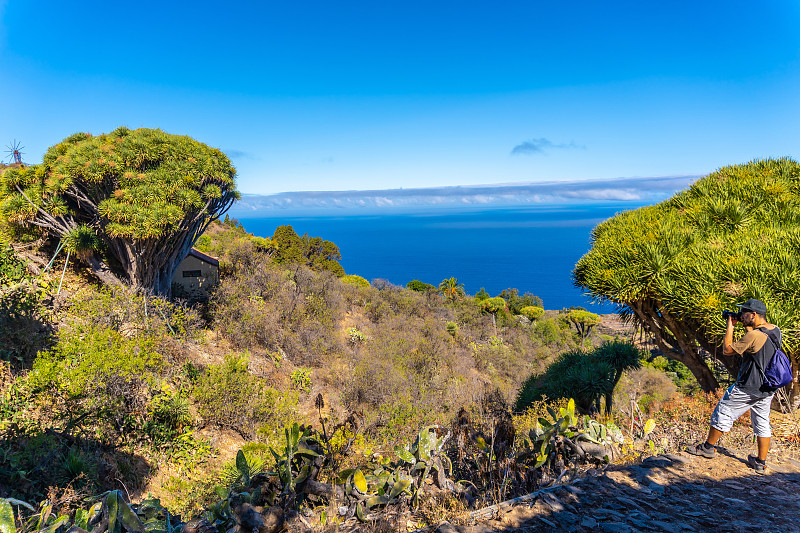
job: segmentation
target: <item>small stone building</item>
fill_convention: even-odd
[[[177,269],[172,281],[173,296],[195,301],[207,301],[210,295],[210,289],[219,281],[219,263],[217,259],[192,248]]]

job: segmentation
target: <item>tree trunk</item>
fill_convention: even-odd
[[[792,409],[795,410],[800,408],[800,371],[798,362],[795,358],[791,358],[792,369],[794,374],[794,380],[788,387],[789,401]]]
[[[699,354],[697,348],[699,343],[697,334],[691,331],[656,302],[651,300],[628,303],[628,305],[644,328],[654,336],[657,344],[665,356],[676,360],[686,365],[696,378],[703,391],[710,392],[719,388],[719,383],[711,370]]]
[[[124,282],[119,278],[113,274],[107,265],[93,256],[89,256],[85,261],[94,275],[102,282],[107,285],[114,286],[125,286]]]

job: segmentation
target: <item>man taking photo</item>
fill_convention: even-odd
[[[749,455],[746,463],[757,473],[762,474],[766,472],[766,459],[770,444],[771,431],[769,415],[772,398],[775,391],[764,385],[764,373],[777,348],[781,347],[782,337],[780,329],[766,321],[766,305],[761,300],[751,299],[740,305],[740,314],[727,313],[727,328],[725,333],[723,355],[730,356],[737,354],[743,357],[735,384],[728,389],[716,407],[711,417],[709,432],[706,441],[687,448],[688,453],[712,459],[716,454],[715,446],[721,436],[730,430],[734,422],[750,409],[752,426],[757,440],[757,456]],[[740,321],[745,329],[745,333],[737,342],[733,341],[734,325]]]

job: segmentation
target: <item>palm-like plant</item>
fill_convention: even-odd
[[[439,293],[447,300],[451,301],[459,298],[465,295],[464,287],[463,283],[461,283],[454,277],[445,279],[438,285]]]
[[[543,374],[531,376],[522,386],[515,406],[516,410],[523,410],[535,401],[545,397],[553,399],[558,398],[573,398],[581,412],[601,411],[601,398],[605,398],[605,412],[611,414],[613,392],[624,371],[641,367],[639,352],[631,343],[616,341],[604,344],[600,347],[588,353],[578,350],[569,351],[562,354],[549,366]]]
[[[184,136],[170,135],[160,130],[119,128],[111,133],[97,136],[81,133],[74,135],[47,150],[42,164],[4,170],[0,175],[0,212],[11,224],[38,230],[55,240],[75,241],[78,250],[85,251],[85,260],[98,277],[109,283],[128,282],[135,286],[168,294],[174,272],[193,244],[211,222],[225,212],[238,196],[235,186],[235,170],[222,152]],[[104,258],[91,252],[97,248],[84,245],[91,233],[82,229],[88,227],[102,244]]]
[[[608,388],[603,394],[606,404],[606,413],[611,413],[613,405],[613,391],[625,371],[641,368],[641,356],[640,352],[631,342],[619,341],[613,341],[605,343],[593,352],[593,357],[602,362],[607,364],[611,369],[608,375],[610,379],[606,383]]]
[[[585,348],[585,340],[595,325],[600,324],[601,320],[598,315],[585,310],[578,309],[574,309],[567,314],[567,318],[576,328],[576,329],[581,336],[581,348]]]
[[[700,352],[719,353],[725,326],[720,311],[752,297],[763,300],[768,306],[768,320],[782,328],[786,350],[792,355],[796,373],[800,351],[800,336],[795,325],[800,323],[800,204],[800,164],[785,158],[725,167],[695,182],[690,188],[659,204],[621,213],[596,227],[592,234],[592,248],[578,263],[573,273],[574,282],[597,301],[616,303],[622,316],[651,333],[664,354],[687,365],[705,391],[716,389],[719,383]],[[736,359],[721,357],[721,361],[734,376],[739,368]],[[795,398],[799,391],[794,383]]]

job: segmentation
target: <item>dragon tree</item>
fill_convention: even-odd
[[[102,282],[118,284],[124,283],[163,295],[169,295],[172,277],[180,262],[210,223],[227,211],[239,195],[235,187],[235,170],[228,158],[220,151],[186,136],[171,135],[157,129],[130,129],[122,127],[110,133],[96,136],[85,133],[74,134],[48,150],[41,165],[9,169],[0,174],[0,213],[10,224],[26,228],[37,228],[43,237],[62,242],[81,252],[80,257]]]
[[[751,297],[763,300],[768,306],[767,320],[781,327],[784,334],[784,348],[792,357],[796,381],[791,385],[795,404],[798,399],[798,357],[800,353],[800,174],[800,165],[790,158],[752,161],[747,164],[724,167],[696,181],[692,186],[659,204],[620,213],[597,226],[592,232],[592,248],[578,262],[573,273],[574,283],[598,301],[616,303],[624,317],[653,335],[662,353],[687,365],[705,391],[716,389],[720,384],[708,364],[709,358],[715,358],[735,377],[741,359],[723,356],[721,346],[726,326],[720,313]]]

